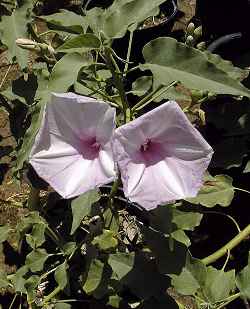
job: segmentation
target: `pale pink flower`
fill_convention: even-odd
[[[196,195],[202,184],[203,175],[208,166],[212,156],[213,151],[210,146],[188,120],[184,113],[176,102],[170,101],[134,120],[116,129],[113,137],[112,146],[115,160],[118,164],[120,170],[125,196],[148,210],[154,208],[158,205],[170,202],[174,200],[196,196]]]
[[[41,127],[36,137],[34,145],[31,152],[29,161],[40,177],[49,183],[59,194],[65,198],[70,198],[81,194],[96,187],[99,187],[114,180],[115,176],[114,164],[110,141],[115,125],[115,109],[110,107],[107,103],[101,102],[91,98],[77,95],[73,93],[66,93],[58,94],[54,93],[50,102],[46,107]]]

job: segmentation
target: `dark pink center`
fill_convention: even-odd
[[[141,160],[147,165],[152,165],[158,162],[164,158],[165,154],[163,150],[163,148],[161,144],[157,142],[153,141],[149,138],[147,138],[144,143],[140,145],[139,152],[139,160]]]
[[[140,147],[140,151],[143,153],[149,150],[152,145],[152,144],[150,139],[146,139],[146,140]]]
[[[93,159],[97,157],[101,147],[100,142],[99,144],[96,140],[96,137],[89,137],[91,138],[83,139],[81,140],[81,144],[80,149],[81,147],[80,151],[83,157],[87,159]]]

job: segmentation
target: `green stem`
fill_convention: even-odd
[[[50,294],[45,297],[44,296],[43,303],[44,304],[46,304],[47,303],[58,294],[61,290],[60,286],[57,286]]]
[[[54,271],[58,268],[56,267],[48,271],[42,275],[41,274],[40,281],[40,282],[45,279],[48,275],[54,272],[56,272]]]
[[[233,301],[241,296],[241,293],[240,292],[231,296],[226,299],[226,302],[225,302],[215,309],[219,309],[226,308],[224,307]]]
[[[65,299],[61,300],[58,300],[54,302],[51,303],[56,303],[54,304],[59,303],[65,303],[68,302],[66,303],[75,302],[81,302],[88,303],[92,301],[90,300],[84,300],[70,299]]]
[[[161,85],[154,91],[150,94],[145,97],[136,104],[131,110],[132,116],[134,112],[138,111],[143,108],[150,103],[167,91],[172,87],[178,84],[178,83],[179,82],[175,81],[170,84],[171,85],[165,86]]]
[[[250,194],[250,191],[240,188],[234,187],[234,190],[240,191]]]
[[[134,31],[130,31],[129,43],[128,48],[127,54],[126,61],[124,69],[123,76],[125,76],[127,72],[129,64],[129,62],[131,54],[131,50],[133,38]]]
[[[118,190],[121,180],[120,179],[120,175],[117,180],[115,180],[112,186],[111,191],[109,195],[109,206],[112,206],[113,202],[113,200]]]
[[[112,55],[110,50],[106,48],[105,51],[105,59],[109,68],[110,68],[111,72],[113,77],[114,83],[119,93],[121,100],[123,109],[124,119],[124,123],[130,122],[128,121],[131,119],[127,119],[127,111],[129,108],[129,106],[127,100],[126,94],[121,77],[121,73],[119,68],[117,64]]]
[[[105,99],[109,101],[110,105],[115,106],[113,107],[119,108],[119,105],[109,96],[108,96],[103,92],[97,89],[94,89],[94,88],[87,85],[87,84],[80,80],[79,83],[83,85],[85,87],[92,91],[93,91],[92,94],[93,95],[94,93],[98,93],[99,94]]]
[[[230,256],[230,250],[227,251],[227,256],[224,264],[222,268],[223,273],[224,271],[226,266],[229,260]]]
[[[11,309],[17,297],[17,294],[15,294],[9,307],[9,309]]]
[[[221,248],[212,254],[201,260],[205,265],[211,264],[212,263],[216,261],[220,258],[224,256],[227,252],[232,250],[234,248],[244,240],[250,235],[250,224],[236,236],[225,245]]]

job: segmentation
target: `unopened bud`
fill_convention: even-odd
[[[194,39],[192,35],[189,35],[186,39],[186,45],[191,46],[193,46],[194,42]]]
[[[195,30],[194,29],[193,35],[195,39],[199,39],[202,35],[202,26],[197,27]]]
[[[193,24],[192,22],[188,24],[186,31],[187,34],[191,34],[192,35],[195,29],[195,27],[194,22]]]
[[[38,43],[29,39],[24,38],[20,38],[16,40],[16,44],[21,48],[28,50],[37,50],[39,49],[37,44]]]
[[[206,43],[203,41],[199,43],[196,45],[196,48],[202,51],[206,50]]]
[[[206,116],[204,111],[200,109],[198,109],[198,115],[200,119],[202,125],[205,126],[206,124]]]

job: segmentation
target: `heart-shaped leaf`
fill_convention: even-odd
[[[247,298],[250,299],[250,253],[249,251],[248,265],[243,268],[237,275],[236,278],[236,283],[237,287],[240,291],[243,298]]]
[[[146,44],[143,49],[143,53],[146,63],[139,66],[143,70],[149,70],[152,72],[154,80],[154,87],[156,88],[160,85],[168,85],[175,80],[181,82],[186,87],[191,89],[206,90],[218,94],[229,94],[237,96],[245,96],[250,97],[250,91],[239,82],[232,78],[230,74],[221,69],[221,66],[210,61],[205,53],[178,42],[174,39],[165,37],[156,39]]]
[[[49,256],[46,251],[45,249],[38,249],[34,250],[30,253],[27,255],[25,264],[29,267],[32,272],[34,272],[41,271],[43,268],[45,262]]]
[[[234,196],[234,188],[232,185],[232,178],[226,175],[218,175],[214,177],[210,176],[212,175],[207,175],[205,178],[204,184],[202,188],[200,190],[197,196],[198,197],[187,199],[188,202],[195,204],[200,204],[206,207],[213,207],[217,205],[223,206],[225,207],[230,205]]]
[[[91,209],[93,204],[97,202],[100,198],[100,196],[99,191],[95,190],[91,190],[81,195],[72,201],[71,205],[73,218],[72,226],[71,231],[71,235],[74,233],[79,226],[81,222],[84,217],[91,214]]]
[[[81,53],[89,51],[100,48],[101,43],[99,39],[94,34],[90,34],[88,33],[86,34],[82,34],[68,40],[57,49],[58,52],[72,53],[77,52]]]

